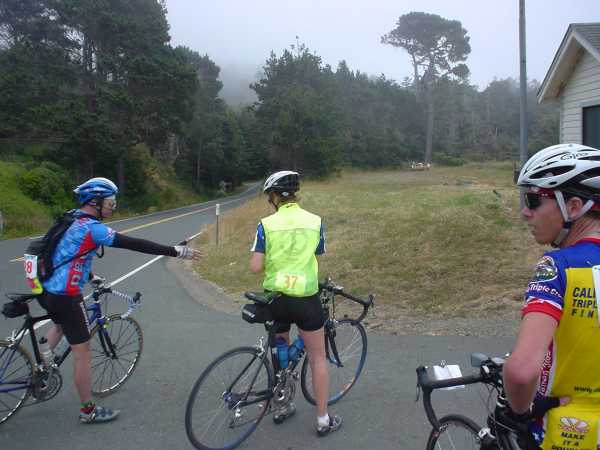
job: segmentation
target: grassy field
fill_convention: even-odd
[[[523,290],[532,272],[532,267],[543,249],[535,244],[519,215],[519,199],[512,178],[512,167],[507,164],[473,164],[457,168],[434,168],[425,172],[395,171],[367,172],[349,171],[336,178],[322,182],[307,182],[302,184],[299,201],[307,209],[323,217],[326,227],[327,253],[319,258],[320,276],[329,275],[348,290],[360,295],[376,293],[377,303],[391,317],[407,314],[425,316],[468,317],[503,309],[509,304],[518,309]],[[196,268],[201,275],[221,286],[228,292],[236,295],[245,290],[260,290],[262,277],[250,273],[248,269],[249,250],[260,218],[272,213],[263,196],[257,198],[221,218],[219,247],[215,245],[215,227],[209,227],[198,242],[206,255]]]

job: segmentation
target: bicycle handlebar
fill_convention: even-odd
[[[323,282],[319,282],[319,288],[322,290],[326,290],[336,295],[340,295],[346,298],[359,304],[363,307],[363,310],[357,319],[354,320],[357,322],[361,322],[367,314],[369,308],[374,305],[374,295],[369,293],[368,300],[365,300],[345,292],[344,291],[342,286],[336,285],[329,277]]]
[[[431,394],[433,390],[438,389],[456,386],[472,384],[485,381],[487,379],[481,373],[443,380],[430,380],[425,366],[419,366],[416,370],[418,383],[417,386],[423,390],[423,402],[425,411],[429,421],[436,431],[440,431],[440,424],[434,411],[431,402]]]

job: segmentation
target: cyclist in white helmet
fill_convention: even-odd
[[[317,416],[316,430],[319,436],[324,436],[339,429],[343,421],[339,415],[329,415],[327,409],[329,382],[325,350],[324,329],[325,318],[318,293],[318,267],[316,256],[325,253],[325,241],[321,218],[303,209],[298,205],[296,193],[299,189],[299,173],[291,171],[279,171],[268,177],[262,189],[268,197],[268,202],[275,208],[275,213],[262,219],[258,226],[250,263],[250,270],[256,273],[264,271],[265,276],[263,286],[265,290],[283,293],[272,303],[272,313],[278,324],[277,335],[290,343],[289,335],[290,325],[295,322],[304,341],[313,379],[313,388],[316,396]],[[295,407],[291,400],[287,404],[276,407],[273,416],[275,423],[280,423],[295,413]]]
[[[532,417],[530,408],[534,399],[550,398],[552,408],[529,424],[536,442],[529,448],[555,449],[599,448],[600,382],[598,371],[600,364],[600,326],[597,294],[600,290],[600,150],[577,144],[562,144],[543,149],[530,158],[521,170],[517,183],[521,188],[525,203],[522,214],[538,244],[555,246],[556,250],[546,252],[538,262],[533,277],[526,291],[522,320],[516,344],[504,368],[504,383],[511,408],[518,418]]]

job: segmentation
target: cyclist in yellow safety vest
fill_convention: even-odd
[[[556,250],[546,252],[538,262],[533,278],[526,291],[521,325],[515,347],[504,368],[504,384],[510,405],[517,417],[534,416],[529,426],[536,442],[530,444],[530,448],[573,450],[578,449],[600,449],[600,375],[600,319],[598,313],[600,286],[600,150],[577,144],[562,144],[546,148],[533,155],[523,167],[518,180],[526,203],[522,213],[537,243],[546,245],[551,244]],[[539,415],[534,412],[538,401],[553,401],[552,408]]]
[[[278,325],[277,336],[284,338],[289,345],[289,332],[291,323],[295,323],[304,342],[311,370],[317,409],[317,434],[322,437],[336,430],[341,426],[342,420],[339,415],[329,415],[327,409],[327,401],[329,394],[329,381],[325,350],[324,331],[323,327],[325,320],[318,293],[318,267],[316,256],[325,252],[325,242],[321,218],[301,208],[297,202],[296,194],[299,189],[299,174],[291,171],[280,171],[269,176],[264,185],[263,191],[268,197],[268,202],[275,208],[275,213],[262,219],[258,226],[255,240],[251,252],[250,269],[257,274],[264,270],[264,290],[282,293],[272,304],[272,314]],[[295,413],[295,407],[292,400],[276,408],[273,417],[275,423],[280,423]]]

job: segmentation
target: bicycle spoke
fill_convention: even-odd
[[[92,391],[97,394],[105,394],[113,391],[122,385],[132,373],[136,366],[141,353],[143,340],[139,326],[132,316],[122,320],[119,316],[112,316],[107,323],[107,328],[98,328],[96,333],[103,333],[106,353],[97,339],[96,345],[101,347],[94,350],[93,369],[97,374],[94,379]]]
[[[257,398],[252,392],[267,392],[272,382],[266,365],[261,359],[256,357],[256,349],[235,349],[225,354],[209,366],[199,379],[191,394],[186,410],[186,430],[193,445],[211,448],[230,448],[237,445],[247,437],[255,428],[264,415],[268,406],[269,400],[259,402],[244,406],[239,406],[239,402],[247,395],[249,400]]]
[[[329,404],[333,404],[342,398],[350,389],[359,377],[363,367],[366,356],[366,335],[363,326],[345,319],[336,323],[334,341],[339,360],[336,360],[331,341],[327,339],[328,353],[328,364],[330,383],[330,391]],[[312,374],[307,361],[305,361],[302,368],[302,375],[301,385],[304,396],[311,403],[315,403],[314,393],[312,383]]]
[[[0,375],[0,403],[0,423],[4,422],[18,410],[29,395],[31,387],[32,371],[33,366],[29,356],[20,346],[12,347],[7,343],[1,342],[0,349],[3,349],[0,355],[0,366],[1,370]],[[11,389],[10,392],[3,389]]]

